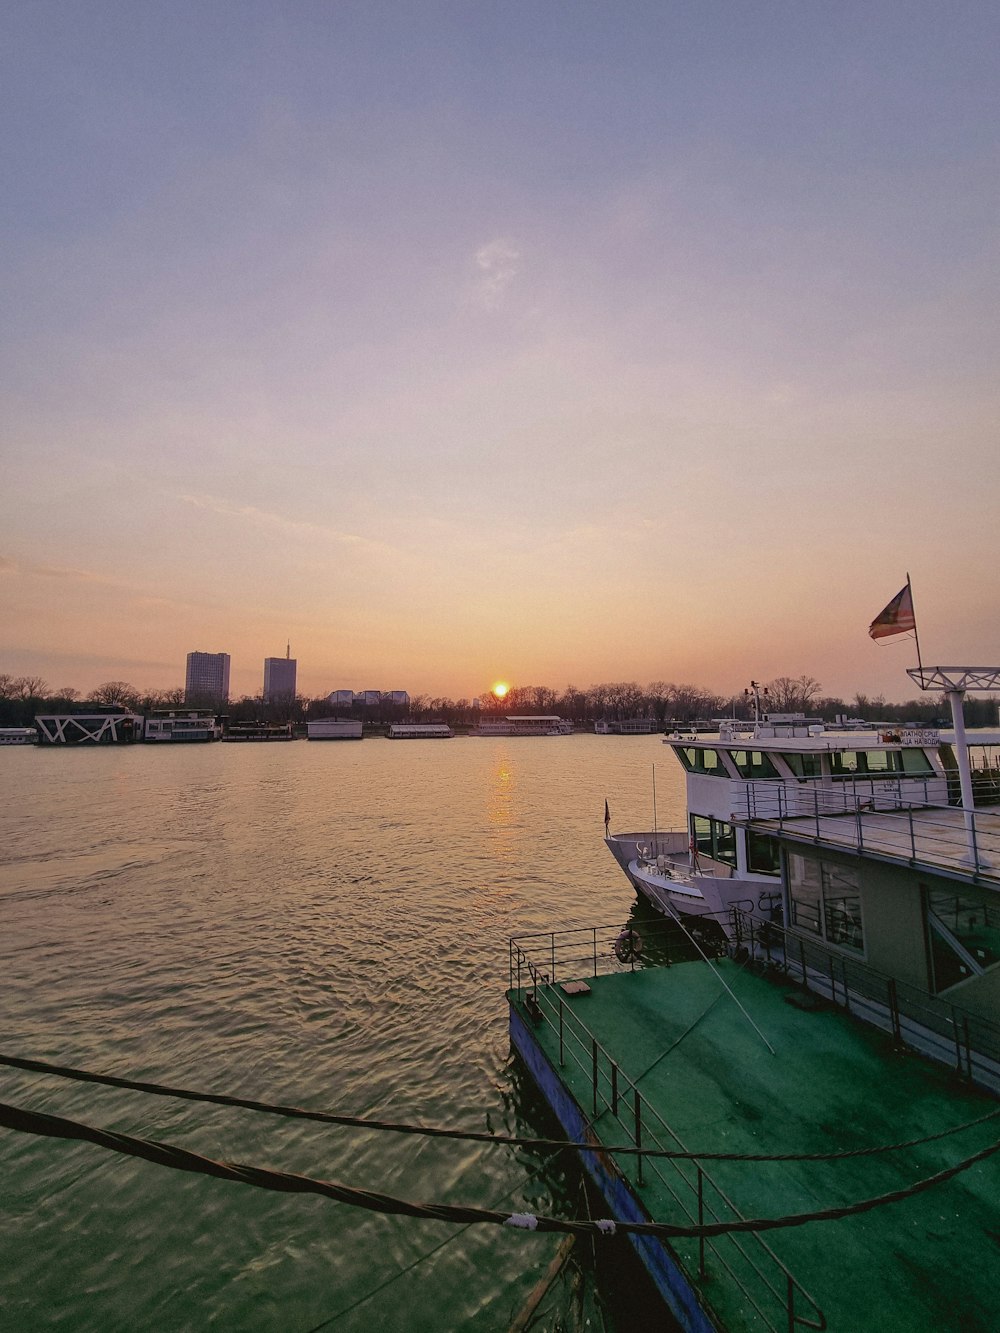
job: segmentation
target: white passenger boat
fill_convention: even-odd
[[[33,727],[0,727],[0,746],[15,745],[35,745],[38,741],[38,731]]]
[[[656,729],[655,719],[645,717],[633,717],[619,720],[602,719],[595,722],[594,727],[595,735],[649,735],[654,733]]]
[[[150,743],[179,743],[208,742],[220,740],[223,733],[223,722],[211,709],[179,709],[155,710],[146,717],[144,739]]]
[[[443,723],[394,723],[389,726],[388,739],[434,739],[451,738],[455,735],[450,725]]]
[[[552,736],[571,735],[574,730],[573,723],[556,715],[509,715],[503,718],[483,718],[471,734],[477,736]]]
[[[751,721],[724,720],[712,734],[673,734],[665,738],[686,773],[687,823],[683,829],[607,834],[606,843],[635,889],[665,914],[724,916],[734,904],[765,917],[778,902],[780,863],[777,840],[753,827],[751,820],[898,810],[957,804],[959,781],[955,734],[932,728],[884,728],[880,731],[832,729],[801,714],[767,714],[755,697]],[[977,732],[964,740],[995,756],[1000,732]]]

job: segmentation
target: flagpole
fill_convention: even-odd
[[[918,666],[922,678],[923,670],[920,647],[915,614],[915,609],[913,613],[914,625],[914,632],[918,661]],[[907,587],[909,591],[911,610],[913,607],[912,589],[909,572],[907,572]]]

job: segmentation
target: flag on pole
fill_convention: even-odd
[[[604,806],[604,819],[606,834],[608,834],[610,822],[610,813],[608,803],[606,798]]]
[[[869,634],[873,639],[877,639],[916,630],[911,590],[909,581],[880,613],[870,625]]]

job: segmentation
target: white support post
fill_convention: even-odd
[[[974,834],[974,800],[969,752],[965,729],[963,704],[965,691],[961,689],[948,689],[947,694],[951,708],[955,740],[956,756],[959,772],[961,796],[965,826],[969,839],[970,856],[975,854]]]

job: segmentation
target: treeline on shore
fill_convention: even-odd
[[[653,719],[658,728],[728,716],[749,717],[749,698],[745,692],[725,697],[695,685],[658,681],[642,686],[634,682],[608,682],[581,689],[571,685],[560,691],[544,686],[512,687],[502,699],[487,691],[476,700],[415,694],[406,705],[383,700],[377,703],[332,706],[328,698],[286,697],[265,702],[260,696],[245,696],[228,702],[220,709],[233,721],[301,722],[334,715],[354,717],[375,725],[404,720],[470,724],[485,714],[553,713],[584,727],[598,720]],[[116,706],[139,713],[198,704],[185,698],[183,689],[143,691],[123,681],[107,681],[85,696],[71,686],[51,690],[42,678],[0,673],[0,726],[30,726],[37,713],[85,712],[89,705]],[[820,683],[809,676],[779,677],[766,683],[761,703],[771,713],[799,712],[829,721],[844,715],[869,721],[925,725],[950,723],[950,709],[943,694],[928,694],[898,704],[859,692],[850,700],[823,695]],[[997,701],[992,697],[968,697],[964,705],[967,726],[991,726],[997,722]]]

